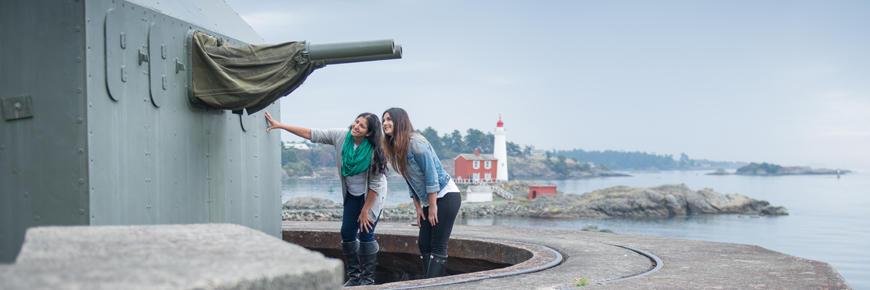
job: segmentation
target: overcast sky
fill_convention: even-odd
[[[391,38],[404,47],[404,58],[396,60],[327,66],[314,72],[300,88],[281,100],[282,122],[313,128],[345,127],[364,110],[378,114],[392,106],[406,108],[416,129],[433,126],[440,134],[473,128],[492,132],[500,113],[508,133],[506,140],[540,149],[566,149],[644,151],[678,156],[682,151],[692,158],[725,161],[770,162],[788,166],[870,169],[870,1],[342,1],[225,0],[270,44],[305,40],[320,43]],[[300,141],[298,137],[285,133],[285,141]]]

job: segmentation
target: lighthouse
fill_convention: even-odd
[[[497,166],[496,177],[496,181],[500,182],[504,182],[508,181],[507,163],[506,138],[506,132],[503,123],[501,119],[501,115],[499,115],[499,120],[495,129],[494,134],[494,142],[493,155],[498,159]]]

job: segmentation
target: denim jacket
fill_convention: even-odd
[[[429,193],[436,193],[440,191],[448,184],[450,177],[448,173],[444,170],[440,161],[430,143],[421,135],[414,133],[410,139],[407,157],[408,158],[407,181],[409,188],[411,198],[420,200],[423,207],[429,207]]]

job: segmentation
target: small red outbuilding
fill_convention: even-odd
[[[556,185],[533,185],[529,186],[529,195],[528,197],[530,200],[544,194],[551,194],[555,195],[556,193]]]

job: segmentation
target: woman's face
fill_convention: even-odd
[[[383,123],[382,127],[385,134],[392,137],[393,129],[393,122],[389,114],[390,113],[384,113],[383,118]]]
[[[351,126],[351,135],[358,138],[361,137],[366,137],[370,135],[370,134],[368,126],[368,121],[363,116],[357,118]]]

